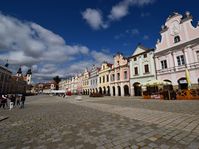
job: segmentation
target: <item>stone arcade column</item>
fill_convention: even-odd
[[[130,91],[131,96],[134,96],[134,88],[132,83],[130,81],[130,87],[129,85]]]
[[[121,90],[121,96],[124,96],[124,87],[122,82],[120,86]]]
[[[115,96],[118,96],[118,88],[116,84],[115,87]]]
[[[114,87],[110,85],[110,95],[113,96],[113,90],[112,87]]]

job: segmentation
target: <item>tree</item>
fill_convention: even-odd
[[[56,90],[59,90],[59,83],[61,80],[62,79],[58,76],[56,76],[52,79],[55,81],[56,85]]]

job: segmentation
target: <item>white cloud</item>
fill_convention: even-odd
[[[100,29],[102,26],[102,28],[106,28],[106,26],[103,21],[103,17],[101,12],[100,11],[100,10],[88,8],[83,12],[82,11],[82,16],[91,27],[96,30]]]
[[[142,12],[141,15],[141,17],[147,17],[151,15],[149,12]]]
[[[154,2],[154,0],[124,0],[114,6],[112,8],[110,13],[108,17],[112,20],[119,20],[129,14],[129,8],[133,6],[143,6]]]
[[[118,4],[112,7],[110,14],[108,17],[112,20],[120,20],[120,19],[128,14],[128,10],[130,5],[130,1],[128,0],[124,0],[122,1]]]
[[[2,55],[0,55],[0,59],[9,59],[9,62],[13,64],[35,64],[36,62],[47,61],[60,62],[69,60],[73,59],[74,56],[78,54],[87,54],[89,50],[86,46],[76,45],[67,45],[62,37],[50,31],[35,23],[31,22],[21,21],[13,17],[7,16],[0,13],[0,49],[7,51]]]
[[[112,63],[113,61],[113,57],[107,54],[105,54],[102,52],[92,51],[91,54],[94,59],[96,62],[98,64],[103,63],[101,62],[106,61]]]
[[[156,0],[122,0],[117,4],[113,6],[110,12],[106,21],[103,20],[103,16],[100,10],[88,8],[82,13],[83,19],[85,19],[90,26],[94,29],[97,30],[103,28],[107,28],[109,27],[111,22],[115,21],[119,21],[120,20],[124,17],[128,15],[130,13],[129,11],[130,7],[134,6],[141,7],[145,5],[151,4]]]
[[[51,79],[58,74],[60,77],[64,77],[70,74],[73,74],[77,72],[80,72],[86,68],[94,64],[101,62],[100,57],[101,55],[102,59],[110,58],[101,52],[91,51],[87,46],[82,45],[78,44],[74,45],[68,45],[62,37],[43,27],[33,22],[22,21],[16,18],[5,15],[0,12],[0,61],[3,65],[3,61],[8,60],[10,65],[9,67],[13,72],[14,75],[21,64],[23,72],[25,74],[28,68],[32,68],[34,82],[37,82],[37,80],[42,80]],[[89,60],[80,62],[78,56],[84,57]]]
[[[146,40],[150,39],[149,38],[149,36],[148,35],[144,35],[143,39]]]
[[[133,29],[126,30],[126,33],[129,34],[133,35],[133,36],[141,34],[140,33],[140,32],[137,28],[133,28]]]

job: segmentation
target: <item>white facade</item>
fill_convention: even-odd
[[[154,50],[152,49],[148,49],[140,45],[136,48],[136,49],[132,56],[130,58],[129,56],[130,70],[130,79],[131,95],[134,96],[141,96],[142,94],[141,84],[145,83],[148,81],[150,81],[156,79],[155,73],[155,69],[154,56]]]

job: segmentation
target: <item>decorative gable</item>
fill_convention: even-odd
[[[147,49],[141,46],[138,46],[134,52],[132,56],[138,55],[142,53],[147,51]]]

